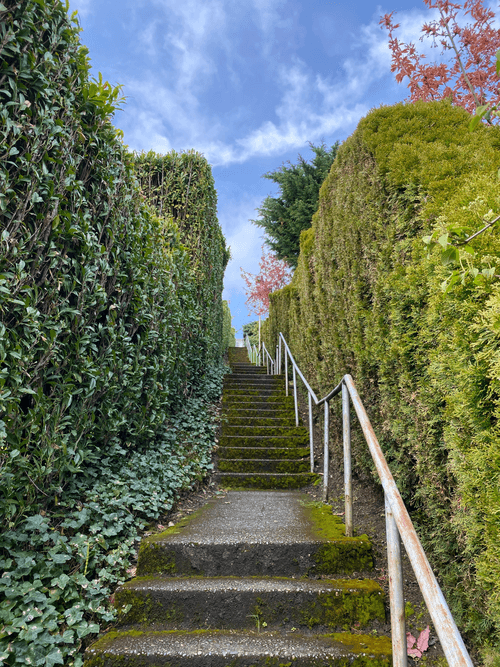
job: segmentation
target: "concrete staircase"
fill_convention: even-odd
[[[229,348],[229,361],[232,371],[224,380],[221,442],[218,452],[218,480],[224,488],[267,488],[272,489],[299,488],[319,479],[310,473],[308,431],[302,426],[296,427],[293,398],[285,396],[284,377],[266,375],[266,367],[257,367],[249,363],[246,348]]]
[[[87,650],[85,667],[290,667],[363,666],[388,667],[391,663],[390,639],[376,634],[385,620],[384,595],[379,585],[369,578],[356,578],[373,567],[370,540],[365,536],[346,538],[340,518],[332,515],[330,506],[312,502],[308,495],[286,487],[308,482],[311,476],[300,467],[307,452],[303,434],[280,420],[289,419],[290,403],[277,392],[280,380],[268,383],[264,377],[265,387],[229,382],[225,385],[224,412],[227,420],[219,453],[221,465],[226,461],[229,469],[219,473],[222,486],[251,487],[228,491],[226,495],[210,500],[203,508],[162,533],[142,539],[136,578],[116,589],[115,603],[119,611],[118,625]],[[253,370],[237,356],[246,350],[237,349],[231,353],[234,375],[262,376],[261,369]],[[254,417],[259,420],[272,420],[256,427],[273,430],[237,435]],[[276,481],[282,490],[262,490]],[[233,419],[240,420],[235,430]],[[236,395],[247,400],[233,400]]]

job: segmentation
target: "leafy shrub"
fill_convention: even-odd
[[[152,521],[157,520],[171,508],[180,491],[190,487],[194,480],[202,478],[212,467],[211,456],[219,420],[218,402],[220,398],[224,367],[220,366],[208,371],[185,406],[165,423],[161,433],[138,453],[114,443],[100,462],[73,476],[62,501],[48,512],[42,511],[27,517],[16,527],[2,535],[3,556],[0,560],[3,575],[0,579],[0,591],[4,599],[0,605],[0,623],[3,627],[0,639],[0,658],[8,664],[54,665],[63,664],[79,666],[83,663],[82,646],[116,619],[116,611],[108,601],[116,585],[128,578],[126,571],[137,548],[141,530]]]
[[[76,19],[69,20],[61,0],[6,0],[0,6],[0,141],[2,156],[0,171],[0,490],[2,587],[0,656],[10,664],[82,664],[76,655],[83,640],[115,617],[105,603],[115,583],[121,579],[141,526],[168,510],[178,493],[209,470],[215,417],[207,403],[219,397],[222,342],[222,276],[228,256],[215,214],[216,198],[209,166],[198,153],[169,154],[168,184],[178,198],[185,191],[184,217],[189,218],[189,231],[172,212],[146,203],[135,173],[143,162],[128,152],[110,121],[121,92],[100,79],[89,80],[88,50],[80,44]],[[194,392],[203,380],[204,393],[196,398]]]
[[[192,182],[203,181],[203,186],[193,194],[191,233],[183,235],[194,251],[181,242],[179,229],[171,217],[160,217],[145,204],[135,178],[136,160],[126,151],[109,119],[119,92],[101,81],[89,82],[87,50],[78,42],[78,28],[67,20],[65,7],[56,0],[10,3],[1,12],[0,68],[4,82],[0,93],[1,141],[6,157],[0,168],[0,198],[2,211],[0,261],[0,452],[2,477],[0,513],[13,527],[23,516],[56,503],[82,464],[91,465],[116,444],[138,450],[155,436],[172,406],[189,393],[192,382],[220,357],[222,320],[221,295],[223,271],[227,257],[224,241],[215,214],[215,193],[208,163],[199,155],[168,156],[176,169],[186,164],[193,172]],[[189,189],[182,170],[168,179]],[[202,271],[193,260],[195,256],[207,265]]]
[[[481,127],[477,135],[468,132],[468,113],[444,102],[383,107],[370,113],[344,143],[321,190],[319,208],[310,231],[302,234],[300,259],[291,286],[271,296],[271,314],[265,326],[266,343],[274,345],[278,330],[285,331],[294,356],[322,396],[346,373],[352,374],[400,489],[412,514],[430,561],[440,577],[457,622],[478,646],[497,645],[500,640],[500,572],[497,566],[500,531],[500,475],[498,329],[500,306],[497,278],[475,285],[471,277],[444,294],[441,285],[449,272],[437,250],[428,254],[421,235],[439,232],[454,224],[476,230],[489,211],[499,211],[498,170],[500,163],[500,129]],[[495,227],[475,239],[476,260],[500,270],[499,232]],[[358,469],[373,470],[360,430],[352,428]],[[339,400],[333,404],[333,433],[341,434]]]

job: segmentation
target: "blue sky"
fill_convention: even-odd
[[[421,0],[394,0],[394,4],[380,5],[369,1],[269,0],[70,0],[71,10],[78,10],[83,31],[80,39],[89,48],[94,75],[100,72],[108,82],[122,84],[127,101],[113,122],[124,131],[124,142],[133,150],[152,149],[158,152],[193,148],[203,153],[212,165],[218,197],[219,219],[233,256],[226,272],[224,298],[228,298],[236,329],[256,318],[248,313],[240,267],[256,274],[261,253],[261,229],[250,223],[263,199],[276,191],[272,183],[261,176],[289,160],[295,162],[299,153],[308,159],[312,155],[307,142],[332,144],[347,138],[367,111],[382,104],[391,104],[408,97],[405,84],[397,85],[391,72],[386,32],[377,25],[383,13],[396,10],[403,40],[417,41],[421,24],[430,16]]]

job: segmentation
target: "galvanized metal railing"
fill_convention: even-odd
[[[323,500],[328,500],[329,446],[329,402],[341,392],[342,398],[344,468],[345,523],[346,536],[353,536],[351,443],[350,428],[350,400],[353,405],[384,490],[387,543],[393,661],[394,667],[407,667],[407,652],[401,547],[402,540],[447,660],[450,667],[473,667],[473,664],[418,537],[351,376],[347,374],[325,397],[318,399],[297,364],[283,335],[280,333],[276,353],[276,362],[268,365],[268,373],[280,374],[282,367],[282,354],[284,350],[284,363],[286,394],[289,394],[289,360],[292,367],[295,414],[296,425],[299,425],[297,390],[297,375],[301,379],[308,394],[311,472],[314,468],[314,452],[312,402],[317,406],[324,405],[324,439]]]

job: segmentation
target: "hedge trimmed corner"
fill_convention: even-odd
[[[117,443],[136,452],[156,436],[168,413],[191,392],[191,387],[222,355],[222,278],[228,255],[216,215],[216,197],[210,167],[199,153],[131,156],[110,121],[119,91],[100,81],[90,81],[87,49],[79,43],[77,19],[68,20],[65,5],[58,0],[5,1],[0,10],[0,144],[3,148],[0,169],[0,449],[1,469],[0,514],[11,527],[24,516],[57,505],[70,478],[84,466],[96,462]],[[144,172],[161,189],[160,197],[144,185]]]
[[[264,326],[265,343],[273,350],[279,330],[284,331],[294,354],[315,388],[324,394],[346,373],[352,374],[401,491],[460,628],[487,654],[495,656],[500,642],[500,444],[498,421],[500,414],[500,284],[497,277],[479,288],[469,279],[444,294],[440,285],[451,269],[442,265],[438,250],[429,255],[421,237],[454,224],[480,230],[484,214],[499,211],[500,128],[482,126],[477,133],[468,132],[469,115],[463,110],[442,102],[382,107],[370,113],[341,148],[321,191],[319,209],[314,218],[312,229],[302,234],[299,263],[291,285],[272,295],[270,315]],[[473,242],[480,260],[500,267],[500,232],[495,226]],[[358,465],[367,469],[370,463],[361,433],[354,429],[353,438]],[[333,432],[341,433],[339,405],[335,404]]]

